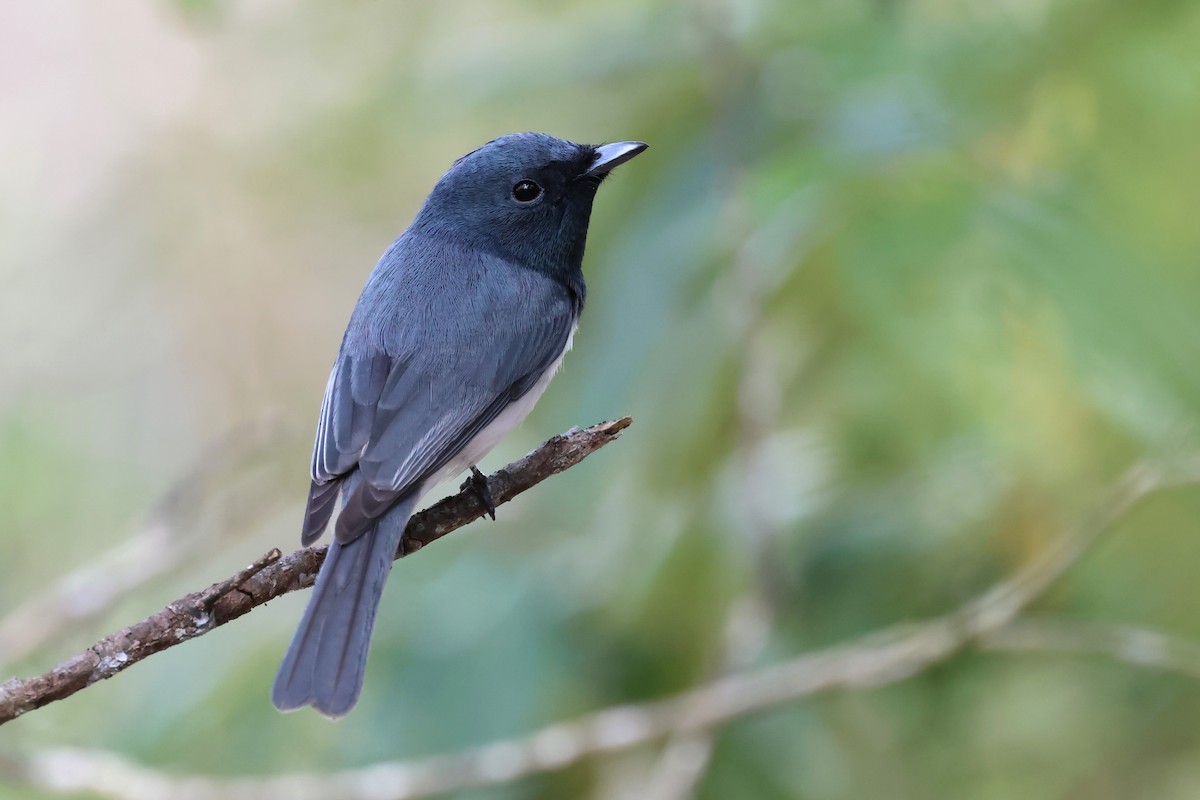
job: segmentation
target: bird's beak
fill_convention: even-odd
[[[590,175],[606,175],[618,166],[628,161],[647,149],[648,145],[642,142],[632,141],[628,141],[603,145],[596,148],[594,159],[585,174]]]

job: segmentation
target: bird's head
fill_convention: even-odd
[[[495,254],[526,267],[555,274],[579,271],[593,201],[597,188],[613,169],[644,151],[648,145],[632,141],[597,146],[577,144],[541,133],[517,133],[498,138],[459,159],[437,183],[414,222],[415,229],[454,238],[463,245]]]

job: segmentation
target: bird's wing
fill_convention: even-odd
[[[370,434],[378,402],[391,369],[392,360],[385,352],[358,355],[342,352],[331,372],[322,403],[311,465],[312,481],[300,541],[306,546],[319,539],[333,513],[343,478],[356,467]]]
[[[331,379],[322,414],[314,460],[314,478],[337,475],[357,466],[363,479],[347,499],[337,523],[336,538],[345,543],[364,533],[398,500],[444,467],[512,402],[523,396],[564,353],[577,316],[577,303],[566,288],[546,277],[505,265],[517,276],[497,287],[492,280],[456,290],[453,301],[399,321],[419,324],[421,330],[396,330],[387,356],[343,355]]]
[[[331,373],[322,403],[318,424],[311,471],[314,482],[324,483],[343,476],[357,465],[364,447],[367,443],[374,419],[376,408],[392,367],[392,360],[385,352],[355,355],[342,352]]]

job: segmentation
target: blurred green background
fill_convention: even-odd
[[[984,0],[550,2],[546,0],[310,3],[212,1],[41,4],[7,0],[0,13],[0,616],[159,518],[148,512],[202,460],[208,472],[193,496],[166,505],[188,556],[99,616],[0,666],[0,677],[34,675],[182,594],[227,576],[272,546],[296,547],[315,415],[342,329],[369,269],[452,160],[498,134],[538,129],[578,141],[647,140],[652,148],[606,183],[597,201],[586,262],[590,302],[566,367],[532,417],[482,465],[492,470],[566,428],[631,414],[636,423],[615,445],[397,567],[385,596],[362,704],[342,723],[272,711],[267,688],[307,596],[295,595],[0,729],[0,753],[63,745],[108,748],[148,767],[221,776],[330,770],[459,750],[614,704],[647,699],[956,606],[1028,560],[1085,511],[1130,462],[1200,449],[1194,425],[1200,409],[1200,3],[1178,1]],[[1200,685],[1193,679],[1093,658],[968,653],[892,687],[819,696],[725,726],[693,796],[700,798],[1200,798]],[[1200,490],[1181,488],[1144,502],[1035,607],[1058,618],[1129,623],[1200,639]],[[659,756],[655,746],[592,761],[457,798],[638,797]],[[0,782],[3,799],[44,796]],[[262,434],[268,446],[247,449],[245,425]]]

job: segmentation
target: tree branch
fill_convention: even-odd
[[[109,636],[43,675],[22,680],[14,679],[0,685],[0,724],[54,701],[61,700],[94,683],[110,677],[153,654],[206,633],[283,594],[311,586],[324,559],[326,546],[298,550],[284,557],[274,550],[230,579],[183,597],[142,621]],[[553,438],[523,458],[489,476],[488,482],[495,505],[500,505],[552,475],[574,466],[594,451],[614,440],[633,421],[627,417],[581,429],[574,429]],[[407,555],[484,515],[484,510],[474,493],[464,490],[415,515],[409,522],[397,558]]]
[[[275,797],[302,800],[336,797],[346,800],[407,800],[509,782],[535,774],[558,770],[592,757],[651,743],[672,735],[682,742],[739,718],[830,690],[875,687],[901,682],[965,649],[1102,653],[1131,663],[1192,674],[1200,673],[1200,645],[1176,641],[1156,632],[1104,626],[1085,630],[1047,622],[1025,623],[1017,616],[1136,503],[1155,490],[1196,482],[1200,476],[1172,480],[1140,464],[1131,469],[1109,490],[1088,524],[1069,530],[1015,574],[950,613],[921,623],[894,625],[843,645],[799,656],[772,667],[737,673],[657,701],[612,707],[521,736],[450,754],[408,761],[390,761],[323,775],[298,773],[274,777],[222,779],[194,776],[171,776],[109,752],[63,748],[44,751],[24,759],[0,758],[0,774],[45,791],[66,794],[89,792],[114,800],[153,800],[167,796],[183,800],[258,800]]]
[[[1035,653],[1100,656],[1139,667],[1180,674],[1200,679],[1200,644],[1139,626],[1112,623],[1077,621],[1040,617],[1024,617],[992,632],[979,641],[980,650],[996,652]]]
[[[250,464],[275,447],[283,437],[283,426],[271,417],[243,424],[208,448],[151,509],[142,530],[109,551],[91,556],[86,564],[56,580],[0,618],[0,669],[27,657],[67,629],[101,616],[129,593],[176,568],[203,542],[212,543],[201,534],[199,519],[221,484],[247,472]],[[255,503],[237,503],[233,517],[222,521],[231,528],[248,528],[257,516],[271,509],[263,503],[261,487],[250,485],[246,494],[254,497]]]

